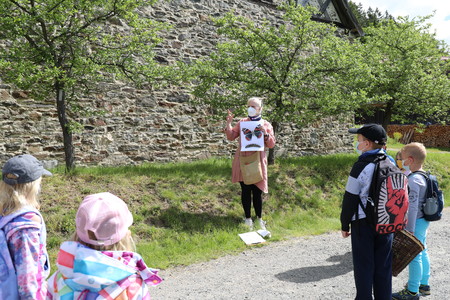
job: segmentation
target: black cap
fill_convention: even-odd
[[[359,128],[350,128],[348,131],[353,134],[360,134],[379,145],[385,145],[387,141],[387,136],[386,132],[382,126],[378,124],[366,124]]]

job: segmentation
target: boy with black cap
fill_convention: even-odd
[[[366,216],[360,204],[366,206],[375,166],[373,162],[377,156],[387,155],[382,147],[386,145],[387,137],[386,131],[379,124],[367,124],[361,127],[349,129],[349,133],[357,134],[356,150],[360,155],[357,162],[353,166],[348,179],[342,205],[341,218],[341,233],[344,238],[351,236],[352,251],[355,283],[357,292],[356,299],[372,299],[372,288],[375,299],[391,300],[392,274],[392,253],[391,253],[393,234],[377,234],[371,224],[366,221]]]

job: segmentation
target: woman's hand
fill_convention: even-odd
[[[266,141],[269,137],[269,132],[264,128],[266,127],[262,126],[261,131],[263,134],[264,140]]]
[[[233,122],[234,116],[234,115],[230,109],[228,109],[228,114],[226,118],[227,124],[227,126],[231,125],[232,120]]]
[[[231,129],[231,122],[233,121],[234,115],[233,115],[231,110],[229,108],[228,110],[228,114],[226,118],[226,125],[224,129],[223,127],[223,132],[226,133],[228,128],[228,130]]]

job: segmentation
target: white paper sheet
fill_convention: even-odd
[[[257,244],[267,242],[256,232],[249,232],[245,233],[239,234],[240,238],[248,245]]]
[[[264,136],[263,131],[261,131],[263,124],[262,120],[258,121],[246,121],[240,122],[240,133],[241,151],[264,151]]]

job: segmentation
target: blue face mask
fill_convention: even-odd
[[[360,143],[358,140],[355,144],[355,151],[360,155],[363,153],[362,150],[359,150],[358,147]]]
[[[404,170],[406,171],[410,171],[410,166],[406,166],[405,163],[406,160],[402,160],[402,165]]]

